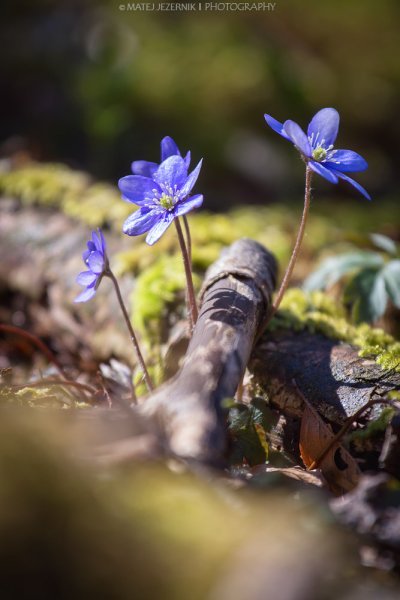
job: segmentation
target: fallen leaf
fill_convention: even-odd
[[[332,492],[338,495],[351,490],[357,485],[361,472],[356,461],[341,443],[336,443],[327,453],[320,462],[318,466],[327,482],[329,487]],[[322,454],[334,437],[334,434],[331,429],[323,420],[315,409],[305,400],[305,409],[303,413],[300,432],[300,440],[299,445],[301,457],[306,467],[310,467]]]

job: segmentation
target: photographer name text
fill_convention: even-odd
[[[259,2],[259,3],[236,2],[184,3],[128,3],[119,4],[119,10],[129,12],[223,12],[227,11],[236,12],[273,12],[276,8],[276,3]]]

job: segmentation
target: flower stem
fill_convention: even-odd
[[[288,266],[285,273],[274,303],[263,322],[254,341],[255,346],[262,336],[271,320],[277,311],[279,307],[285,292],[288,286],[299,252],[304,235],[310,204],[311,196],[311,185],[313,172],[307,164],[306,169],[305,187],[304,206],[300,224],[296,240]],[[238,402],[242,401],[243,389],[243,377],[238,387],[236,397]]]
[[[183,214],[183,220],[185,231],[187,248],[190,262],[192,261],[192,246],[191,237],[187,216]],[[191,267],[192,269],[192,265],[191,263]]]
[[[132,326],[127,310],[123,301],[119,285],[117,280],[113,272],[109,268],[108,271],[104,274],[112,280],[116,293],[118,301],[124,317],[132,342],[135,349],[140,366],[143,372],[145,381],[148,389],[150,392],[153,391],[154,387],[146,366],[137,338]]]
[[[304,205],[301,220],[296,240],[289,263],[283,278],[278,292],[272,307],[266,318],[260,331],[259,337],[263,333],[280,306],[282,299],[288,286],[297,260],[304,235],[308,215],[310,206],[311,194],[311,185],[313,172],[307,164],[306,169],[305,186]]]
[[[183,218],[183,223],[184,225],[186,246],[188,251],[191,272],[192,270],[192,247],[190,230],[188,220],[186,215],[183,215],[182,220]],[[188,291],[186,288],[185,299],[187,306],[188,304]]]
[[[279,290],[273,305],[273,314],[275,314],[281,303],[282,299],[290,281],[295,264],[297,260],[304,235],[310,204],[311,196],[311,184],[313,171],[307,165],[306,170],[305,189],[304,206],[300,224],[294,248]]]
[[[192,276],[191,262],[188,250],[184,238],[179,218],[174,219],[182,254],[187,284],[187,307],[190,330],[192,332],[198,317],[198,312]]]

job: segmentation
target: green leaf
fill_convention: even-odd
[[[374,245],[378,248],[388,253],[393,255],[397,255],[397,247],[394,241],[390,238],[382,234],[374,233],[369,236]]]
[[[363,268],[378,268],[384,265],[384,259],[378,253],[372,252],[360,251],[329,258],[322,262],[319,268],[310,275],[304,283],[303,287],[306,291],[310,291],[318,289],[324,289],[333,285],[345,275],[353,271]]]
[[[228,421],[229,429],[232,439],[232,446],[230,460],[231,464],[240,464],[245,459],[251,465],[264,464],[267,458],[266,453],[266,444],[263,445],[257,432],[257,426],[261,426],[265,430],[269,430],[271,426],[271,420],[269,416],[269,409],[264,400],[255,397],[249,405],[236,404],[229,410]]]
[[[349,301],[353,303],[352,313],[355,323],[363,322],[373,322],[383,315],[387,307],[388,296],[382,270],[372,269],[365,269],[356,275],[347,286],[345,290],[345,301]]]
[[[387,292],[391,300],[396,307],[400,309],[400,260],[393,260],[386,265],[382,271],[382,274],[384,278]]]

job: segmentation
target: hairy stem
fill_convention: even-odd
[[[182,220],[183,218],[183,223],[184,225],[186,246],[188,251],[191,272],[192,270],[192,246],[190,230],[188,220],[186,215],[183,215]],[[185,297],[186,305],[188,305],[188,290],[186,289]]]
[[[127,326],[133,345],[135,349],[140,366],[143,372],[145,381],[148,389],[150,392],[153,391],[154,387],[146,366],[137,338],[132,326],[127,310],[123,301],[119,285],[117,280],[110,268],[105,274],[107,276],[112,280],[116,293],[118,301],[124,317],[125,322]]]
[[[304,235],[308,215],[310,206],[311,196],[311,185],[313,172],[307,164],[306,169],[305,185],[304,206],[300,224],[295,243],[290,260],[283,278],[278,292],[272,307],[265,320],[260,330],[260,337],[277,311],[281,303],[283,297],[288,286],[298,257]]]
[[[182,254],[185,272],[187,287],[187,308],[190,331],[192,332],[198,317],[198,312],[192,276],[191,262],[188,250],[184,238],[179,218],[174,220]]]
[[[277,311],[290,281],[291,277],[300,249],[304,234],[310,205],[311,195],[311,185],[313,172],[307,164],[306,168],[304,206],[300,224],[295,243],[290,260],[278,292],[274,303],[263,322],[255,339],[254,346],[262,336],[271,320]],[[236,398],[239,403],[242,399],[243,391],[243,379],[238,387]]]
[[[300,224],[294,248],[287,268],[277,295],[274,302],[272,310],[272,314],[275,314],[279,307],[292,275],[295,264],[297,260],[304,235],[310,205],[311,195],[311,184],[313,171],[307,165],[306,171],[304,206]]]

